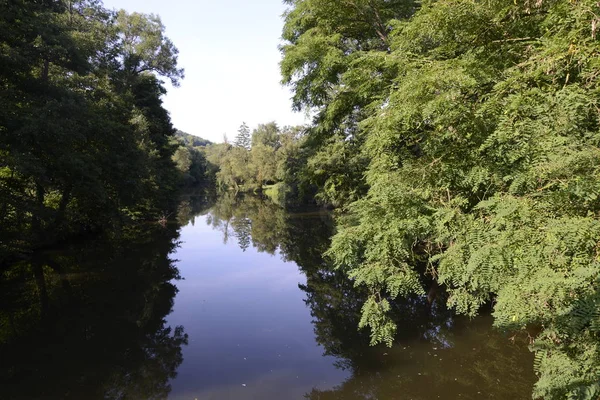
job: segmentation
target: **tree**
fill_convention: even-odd
[[[271,122],[267,124],[259,124],[257,128],[253,130],[252,137],[252,145],[250,155],[251,164],[255,175],[255,179],[258,187],[262,187],[265,182],[276,182],[277,176],[278,150],[280,146],[280,137],[281,133],[279,128],[275,122]]]
[[[365,188],[352,196],[328,254],[342,271],[371,294],[362,307],[361,327],[370,329],[374,343],[392,343],[397,327],[391,312],[402,297],[425,294],[424,281],[433,278],[448,289],[448,304],[466,315],[476,315],[483,304],[493,303],[495,324],[502,329],[525,332],[528,327],[542,327],[533,344],[539,377],[533,396],[544,398],[597,398],[600,388],[597,315],[600,276],[596,248],[600,235],[596,216],[600,210],[597,95],[598,79],[595,55],[599,51],[597,6],[594,2],[526,1],[426,1],[418,9],[413,2],[350,2],[347,8],[332,0],[293,1],[286,17],[282,65],[283,81],[294,89],[295,107],[316,110],[316,116],[307,132],[312,175],[324,170],[322,181],[315,181],[328,201],[361,183]],[[364,161],[353,175],[344,175],[343,163],[361,156]],[[376,15],[364,12],[369,3],[374,5],[387,30],[376,29]]]
[[[238,130],[238,134],[236,137],[235,142],[235,146],[248,150],[250,150],[251,146],[251,142],[250,131],[249,127],[247,126],[245,122],[243,122]]]
[[[306,181],[317,188],[319,202],[340,206],[344,206],[364,195],[367,187],[364,177],[368,159],[357,150],[363,146],[366,134],[359,123],[378,111],[382,100],[386,98],[392,85],[392,81],[398,72],[389,54],[390,50],[390,35],[394,21],[410,17],[416,9],[417,2],[409,0],[379,1],[352,0],[341,5],[334,0],[293,0],[287,2],[291,8],[285,13],[285,23],[282,36],[285,42],[280,48],[283,58],[281,63],[282,83],[290,86],[293,92],[293,107],[297,110],[303,110],[315,114],[313,124],[307,129],[308,135],[304,145],[309,158],[314,158],[314,166],[306,171]],[[348,157],[331,157],[329,148],[334,145],[339,148],[351,148],[343,151]],[[353,165],[346,173],[328,174],[328,170],[345,171],[347,161]]]
[[[253,130],[251,139],[251,143],[252,147],[259,145],[262,145],[270,147],[276,150],[279,147],[280,143],[279,141],[281,132],[275,121],[264,124],[260,124]]]
[[[274,148],[263,144],[257,144],[252,147],[250,154],[251,164],[247,167],[251,167],[254,174],[254,179],[258,187],[262,187],[265,182],[275,182],[277,170],[277,153]]]
[[[173,86],[178,86],[180,81],[184,76],[184,70],[177,67],[178,51],[170,39],[164,36],[165,28],[161,21],[159,16],[152,14],[144,14],[135,12],[130,14],[121,9],[116,15],[116,26],[118,34],[120,51],[123,58],[123,68],[128,74],[137,75],[146,72],[153,72],[170,80]]]
[[[187,173],[191,166],[192,162],[190,150],[184,146],[180,146],[175,152],[173,156],[173,160],[175,163],[178,170],[183,173]]]
[[[99,230],[127,216],[147,217],[168,206],[171,191],[177,184],[177,172],[171,158],[175,149],[169,141],[174,132],[160,98],[165,92],[157,76],[182,77],[176,67],[176,50],[156,25],[143,23],[145,16],[136,16],[135,40],[141,47],[127,48],[119,35],[122,27],[115,20],[116,16],[94,0],[7,3],[0,17],[0,64],[0,85],[5,95],[0,100],[0,190],[2,230],[10,240],[0,243],[0,264],[8,257],[26,257],[34,250],[83,231]],[[167,44],[169,51],[161,51],[157,59],[147,51],[149,43]],[[120,21],[128,21],[128,17],[122,13]]]
[[[285,128],[282,132],[275,122],[260,124],[253,130],[251,147],[249,134],[250,130],[244,122],[240,128],[240,133],[236,139],[235,146],[231,146],[227,143],[211,145],[206,148],[207,160],[217,169],[216,176],[219,185],[223,188],[232,188],[237,191],[262,191],[265,183],[272,184],[285,181],[290,176],[289,187],[295,187],[295,183],[290,179],[293,174],[291,169],[287,169],[285,160],[289,158],[291,166],[292,155],[297,147],[301,137],[298,133],[302,128]],[[291,173],[286,175],[286,170]]]

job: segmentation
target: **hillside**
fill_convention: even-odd
[[[176,137],[183,141],[185,145],[193,147],[204,147],[213,144],[212,142],[206,139],[184,132],[180,130],[176,130]]]

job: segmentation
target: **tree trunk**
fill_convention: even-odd
[[[72,287],[68,278],[63,268],[59,264],[52,260],[47,260],[47,265],[53,270],[58,273],[60,277],[61,285],[67,294],[69,300],[73,299],[72,298]]]
[[[43,269],[43,265],[41,261],[38,257],[33,257],[32,264],[33,272],[36,282],[37,287],[40,306],[40,318],[42,323],[46,322],[48,317],[49,303],[47,289]]]
[[[31,235],[36,247],[38,246],[44,241],[44,236],[42,230],[42,219],[44,212],[45,205],[44,204],[45,194],[45,190],[43,186],[37,181],[35,185],[36,189],[36,206],[32,214],[31,231]]]
[[[64,189],[59,206],[56,215],[52,224],[47,231],[52,234],[58,229],[64,220],[67,206],[71,199],[71,185],[69,185]]]

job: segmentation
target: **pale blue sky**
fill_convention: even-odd
[[[231,140],[236,134],[239,126],[244,120],[251,127],[274,120],[281,125],[292,125],[304,123],[304,114],[291,112],[290,91],[280,85],[279,62],[281,57],[277,47],[281,43],[282,15],[286,7],[281,0],[169,0],[104,0],[105,7],[158,14],[166,28],[166,33],[179,49],[179,65],[185,69],[186,77],[179,88],[168,87],[168,92],[164,104],[169,111],[175,127],[189,133],[220,142],[225,132]]]

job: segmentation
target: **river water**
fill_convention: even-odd
[[[175,222],[163,227],[153,224],[99,240],[76,243],[4,272],[0,284],[0,399],[168,399],[182,400],[263,399],[530,399],[534,380],[532,356],[522,338],[493,330],[491,317],[485,315],[472,320],[456,316],[444,307],[444,293],[398,300],[394,304],[394,316],[398,323],[398,337],[393,347],[369,346],[369,332],[357,329],[364,293],[339,272],[332,270],[321,256],[335,227],[329,213],[315,208],[289,212],[256,197],[235,198],[227,195],[211,202],[201,195],[184,198]]]

